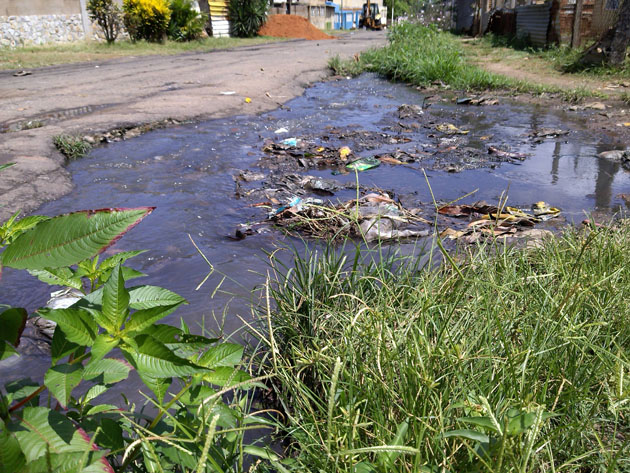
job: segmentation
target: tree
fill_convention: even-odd
[[[205,29],[209,37],[213,37],[212,19],[210,6],[208,0],[199,0],[198,2],[200,9],[203,14],[207,15],[207,20],[206,24]]]
[[[580,58],[579,63],[583,65],[596,64],[606,64],[614,66],[620,65],[625,61],[627,48],[630,43],[630,1],[623,1],[616,24],[605,33],[600,40],[586,50]]]
[[[96,21],[103,31],[103,33],[108,44],[112,43],[116,40],[121,28],[122,13],[119,6],[112,1],[114,0],[90,0],[87,7],[92,21]]]

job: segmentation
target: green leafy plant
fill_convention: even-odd
[[[91,144],[79,137],[64,134],[53,136],[53,142],[55,146],[67,159],[72,160],[78,159],[88,154],[91,149]]]
[[[89,0],[87,7],[91,20],[96,22],[101,28],[108,44],[115,42],[121,30],[122,24],[122,12],[118,4],[113,1],[115,0]]]
[[[232,36],[246,38],[257,36],[259,29],[266,23],[268,7],[269,3],[265,0],[231,0],[228,6],[228,15],[230,22],[230,28]]]
[[[124,24],[129,34],[133,40],[146,40],[152,42],[162,42],[166,39],[171,13],[167,0],[123,0]]]
[[[16,473],[39,472],[188,472],[243,471],[245,455],[253,455],[275,462],[277,457],[263,447],[244,444],[244,431],[268,425],[266,420],[252,412],[249,389],[261,383],[241,368],[244,362],[242,346],[195,334],[182,321],[179,327],[158,323],[187,301],[165,288],[147,285],[128,287],[126,281],[144,275],[124,264],[142,251],[121,252],[100,260],[99,255],[154,210],[150,207],[127,209],[110,209],[76,212],[55,217],[31,216],[19,219],[17,213],[0,227],[0,265],[25,270],[48,284],[70,288],[78,294],[74,303],[64,308],[41,308],[33,314],[56,323],[51,345],[50,365],[41,383],[27,378],[5,384],[0,399],[0,471]],[[20,338],[29,316],[25,309],[3,306],[0,310],[0,360],[19,355]],[[139,409],[125,398],[123,405],[98,402],[99,397],[113,388],[119,390],[132,371],[136,372],[150,394],[142,394],[151,410]],[[232,392],[229,402],[223,395]]]
[[[467,440],[472,442],[472,446],[466,442],[472,469],[481,469],[486,468],[491,471],[503,471],[504,465],[519,465],[519,472],[527,472],[533,452],[533,447],[537,442],[545,420],[554,416],[539,407],[532,411],[514,408],[507,408],[502,415],[495,414],[485,397],[479,396],[479,403],[473,402],[456,404],[456,407],[462,408],[473,415],[456,419],[461,423],[476,427],[478,430],[467,428],[448,431],[443,434],[443,438],[454,438]]]
[[[191,0],[171,0],[170,6],[171,14],[168,30],[168,36],[177,41],[190,41],[200,39],[207,21],[207,16],[200,13],[194,9]]]

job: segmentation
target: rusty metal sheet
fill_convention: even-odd
[[[550,22],[550,14],[552,3],[548,2],[543,4],[522,6],[516,8],[516,27],[517,37],[522,38],[528,38],[531,43],[536,46],[545,46],[547,43],[547,38]]]

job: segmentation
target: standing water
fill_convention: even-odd
[[[236,197],[234,177],[244,170],[262,171],[256,168],[265,140],[280,141],[291,136],[325,140],[328,147],[351,146],[359,157],[393,152],[398,148],[427,155],[450,140],[460,153],[452,161],[435,157],[406,166],[383,165],[359,174],[360,186],[391,191],[416,204],[431,204],[431,194],[422,169],[426,171],[434,196],[448,202],[477,189],[463,204],[481,200],[495,204],[507,190],[510,205],[528,205],[541,199],[560,209],[568,222],[578,222],[590,211],[616,212],[623,203],[616,195],[630,189],[630,175],[619,164],[598,158],[597,153],[616,147],[587,131],[581,119],[538,107],[510,103],[481,107],[437,103],[426,110],[421,125],[403,130],[397,112],[402,103],[422,107],[426,98],[414,89],[384,81],[368,74],[355,79],[317,84],[278,110],[257,117],[241,116],[154,131],[128,141],[109,144],[94,150],[89,156],[67,166],[76,184],[72,193],[37,210],[39,214],[54,215],[75,210],[112,207],[157,206],[156,211],[108,251],[144,249],[150,250],[128,262],[149,276],[132,283],[161,285],[182,295],[191,303],[169,317],[173,324],[183,317],[196,332],[202,324],[215,326],[214,317],[225,320],[224,330],[229,333],[243,325],[237,315],[249,318],[248,298],[253,288],[264,281],[266,251],[272,251],[280,242],[297,243],[279,232],[254,235],[239,241],[231,238],[238,224],[262,218],[260,210],[251,206],[253,201]],[[50,288],[24,273],[6,269],[2,277],[2,303],[35,310],[48,300]],[[42,375],[48,362],[44,354],[23,356],[1,370],[3,379],[9,380],[28,372],[34,379]],[[523,161],[479,164],[469,160],[464,147],[476,148],[486,155],[489,144],[530,156]],[[189,238],[193,239],[217,270],[228,277],[213,298],[213,290],[224,277],[216,272],[199,291],[194,290],[210,269]],[[452,123],[468,132],[465,145],[458,136],[446,137],[435,131],[435,124]],[[366,135],[358,132],[404,137],[404,142],[384,138],[377,147],[360,142]],[[533,140],[530,135],[544,128],[568,130],[568,135]],[[347,200],[356,195],[356,190],[345,189],[329,199]],[[311,175],[332,178],[330,169],[309,171]],[[355,183],[355,174],[333,176],[342,182]],[[274,132],[281,128],[289,130],[283,135]]]

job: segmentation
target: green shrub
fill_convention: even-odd
[[[171,14],[168,30],[168,36],[172,39],[178,41],[192,41],[200,38],[207,20],[207,16],[196,11],[193,7],[191,0],[171,0],[170,6]]]
[[[122,24],[122,12],[119,6],[112,0],[89,0],[87,7],[92,21],[96,21],[103,31],[107,43],[113,43],[116,39],[120,31]]]
[[[167,0],[124,0],[123,4],[124,20],[125,27],[133,40],[139,40],[143,39],[152,42],[161,42],[165,40],[171,14]]]
[[[237,37],[255,37],[260,29],[266,21],[267,17],[268,2],[265,0],[230,0],[228,12],[230,23],[231,35]]]
[[[165,472],[244,472],[244,455],[266,458],[273,463],[278,458],[264,447],[243,444],[246,429],[260,429],[267,421],[251,411],[252,387],[261,384],[244,370],[243,346],[193,334],[182,320],[179,327],[157,323],[186,302],[182,297],[164,288],[147,285],[127,286],[127,281],[145,275],[124,264],[143,252],[139,251],[120,252],[100,260],[99,255],[153,211],[152,206],[139,208],[87,210],[53,217],[31,215],[18,220],[18,213],[0,225],[0,266],[26,271],[50,286],[62,286],[75,302],[67,308],[42,308],[32,315],[55,322],[48,368],[42,379],[21,378],[11,382],[3,380],[0,393],[0,472],[15,473],[42,472],[142,473]],[[0,303],[0,361],[19,356],[20,337],[30,315],[24,308],[10,307]],[[133,370],[144,384],[139,393],[147,400],[143,408],[126,399],[123,386]],[[123,396],[109,396],[107,403],[100,396],[113,387]],[[229,401],[222,396],[230,391]]]

